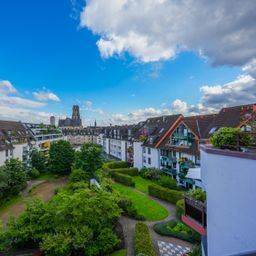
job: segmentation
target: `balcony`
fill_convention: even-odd
[[[194,199],[185,195],[184,197],[185,203],[185,211],[183,216],[182,214],[182,221],[188,226],[203,236],[207,235],[206,234],[207,219],[206,208],[206,203],[201,202]]]

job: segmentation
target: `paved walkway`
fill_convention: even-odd
[[[144,195],[149,198],[157,202],[163,206],[168,210],[169,214],[164,220],[158,221],[144,221],[145,224],[149,227],[150,233],[155,249],[156,252],[158,256],[168,256],[170,255],[166,254],[160,253],[159,242],[167,243],[168,244],[172,244],[175,246],[180,246],[188,248],[190,248],[193,246],[190,243],[176,238],[164,236],[162,236],[158,234],[153,230],[153,226],[157,223],[165,222],[171,220],[176,219],[176,206],[167,202],[150,196],[134,188],[131,188],[134,190],[139,193]],[[124,233],[126,247],[127,249],[127,256],[133,256],[135,255],[134,248],[134,232],[136,223],[141,221],[139,221],[123,216],[120,219],[120,223],[122,224]],[[174,254],[170,256],[176,256],[175,254]]]

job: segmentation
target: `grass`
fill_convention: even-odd
[[[142,191],[142,192],[147,194],[148,192],[148,186],[152,184],[154,184],[156,183],[150,180],[146,179],[145,179],[140,176],[136,176],[132,178],[134,179],[133,180],[135,183],[135,188],[138,190]]]
[[[120,250],[115,252],[110,255],[111,256],[127,256],[127,250],[126,249],[122,249]]]
[[[0,213],[1,213],[7,209],[14,204],[20,202],[22,199],[21,195],[17,195],[5,200],[2,204],[1,202],[0,209]]]
[[[38,177],[33,180],[52,180],[58,178],[59,176],[55,174],[49,173],[44,173],[42,174]]]
[[[116,183],[113,185],[114,189],[115,189],[125,196],[129,198],[133,203],[135,208],[137,209],[138,213],[144,216],[146,220],[152,221],[161,220],[167,217],[168,215],[168,211],[162,206],[158,203],[143,195],[129,188]]]

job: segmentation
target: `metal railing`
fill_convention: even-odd
[[[204,228],[207,226],[206,215],[207,217],[206,207],[206,203],[196,200],[193,198],[186,195],[184,195],[185,205],[185,216],[186,216],[194,220],[201,226]]]
[[[256,132],[218,132],[218,134],[228,135],[227,136],[226,140],[229,142],[227,144],[221,145],[221,148],[225,149],[229,149],[237,151],[250,152],[255,152],[256,154]],[[220,136],[220,141],[223,140]]]

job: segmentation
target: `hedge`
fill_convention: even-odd
[[[113,173],[119,173],[131,176],[137,176],[138,174],[138,168],[119,168],[115,169],[109,170],[108,171],[110,175],[111,177]]]
[[[153,196],[157,198],[165,200],[173,204],[176,204],[177,201],[181,199],[182,199],[183,192],[175,190],[171,190],[160,186],[155,184],[152,184],[148,186],[148,189],[149,195]]]
[[[181,217],[184,213],[184,207],[185,207],[184,203],[184,199],[180,199],[182,200],[178,200],[176,203],[176,214],[180,219]]]
[[[103,169],[111,169],[124,168],[128,168],[130,167],[130,163],[129,162],[121,161],[115,161],[113,162],[108,162],[103,165]]]
[[[197,243],[201,241],[201,235],[187,227],[186,225],[178,221],[174,220],[173,220],[166,223],[163,223],[155,224],[154,227],[153,226],[155,232],[161,235],[165,236],[169,236],[174,237],[193,243]],[[178,225],[182,227],[182,229],[177,229]],[[174,229],[174,230],[171,229],[175,228]]]
[[[152,256],[156,256],[156,252],[155,252],[154,248],[150,235],[149,230],[146,224],[140,222],[136,224],[135,229],[135,255],[141,255]]]
[[[134,184],[132,177],[125,174],[124,174],[117,172],[113,172],[111,176],[115,181],[125,185],[127,186],[131,186],[133,187],[135,186],[135,182]]]

